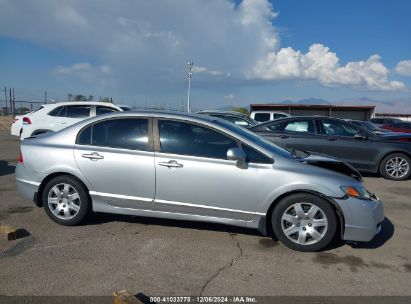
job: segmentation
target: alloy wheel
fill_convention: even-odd
[[[51,188],[48,194],[48,205],[53,215],[60,219],[65,220],[69,220],[73,218],[77,215],[80,210],[81,203],[80,196],[78,192],[72,185],[65,183],[61,183],[56,185]]]
[[[293,242],[300,245],[311,245],[317,243],[323,238],[327,231],[328,223],[327,218],[323,210],[314,204],[308,203],[295,203],[288,208],[283,214],[281,218],[281,227],[286,237]]]
[[[385,167],[386,172],[393,178],[396,179],[401,178],[407,175],[409,170],[409,164],[407,160],[399,156],[397,156],[388,160]]]

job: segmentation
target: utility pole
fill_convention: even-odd
[[[44,94],[44,100],[46,104],[47,102],[47,91],[45,91]]]
[[[13,114],[14,110],[13,112],[12,101],[12,91],[10,87],[9,90],[9,100],[11,113]]]
[[[7,93],[7,89],[5,85],[4,89],[5,97],[5,102],[6,114],[8,112],[8,108]]]
[[[13,97],[13,116],[15,116],[16,109],[15,106],[15,95],[14,88],[12,89]]]
[[[190,103],[190,97],[191,81],[192,73],[193,61],[192,63],[191,61],[187,63],[188,71],[187,73],[188,77],[188,86],[187,103],[187,112],[189,113],[191,112]]]

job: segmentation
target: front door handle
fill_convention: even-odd
[[[167,162],[159,162],[158,165],[167,167],[172,168],[182,168],[183,166],[183,165],[174,160],[171,160]]]
[[[282,139],[286,139],[290,137],[289,135],[280,135],[279,137]]]
[[[327,140],[332,141],[337,141],[337,138],[328,137]]]
[[[104,156],[100,155],[96,152],[92,152],[91,154],[82,154],[83,159],[84,158],[87,158],[94,161],[101,159],[104,159]]]

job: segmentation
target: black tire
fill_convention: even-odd
[[[42,201],[45,211],[50,218],[55,222],[61,225],[69,226],[73,226],[78,224],[84,220],[88,214],[91,206],[90,197],[89,199],[88,193],[84,185],[75,178],[71,176],[66,175],[62,175],[54,178],[47,183],[44,189],[42,196]],[[72,218],[66,219],[59,218],[51,209],[54,205],[50,206],[48,203],[48,197],[51,190],[54,187],[63,184],[67,184],[78,193],[79,199],[74,203],[80,208],[75,215],[70,214],[69,216],[73,216]],[[60,217],[66,214],[63,210],[61,215],[60,212]],[[67,203],[63,205],[67,210],[66,204],[69,205],[69,203]],[[70,209],[69,213],[70,212],[74,213],[75,211]]]
[[[379,169],[380,174],[386,179],[397,181],[407,180],[411,175],[411,162],[410,158],[406,155],[402,153],[392,153],[387,156],[381,161]],[[387,169],[387,163],[391,162],[390,161],[390,160],[394,160],[397,158],[403,160],[407,164],[408,168],[408,172],[404,175],[400,175],[399,177],[396,177],[394,172],[394,176],[390,174]]]
[[[272,214],[271,221],[273,230],[276,236],[283,244],[289,248],[297,251],[310,252],[322,250],[334,239],[336,233],[338,222],[335,211],[328,201],[318,196],[304,193],[290,195],[282,199],[275,207]],[[283,214],[287,213],[297,203],[302,204],[303,210],[305,212],[309,210],[310,205],[320,208],[320,211],[313,215],[317,216],[316,220],[326,218],[327,222],[327,227],[322,227],[314,228],[310,220],[305,220],[306,216],[302,220],[304,221],[298,221],[299,216],[291,214],[291,215],[295,216],[296,224],[292,224],[282,220]],[[285,228],[295,227],[298,230],[297,225],[303,229],[305,228],[304,235],[305,235],[304,240],[308,240],[306,244],[299,244],[289,239],[283,230],[283,225],[288,224],[291,226]],[[309,233],[310,229],[315,229],[322,236],[317,242]],[[300,232],[296,232],[296,234],[289,236],[292,238],[298,237]]]

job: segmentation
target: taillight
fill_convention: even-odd
[[[24,161],[23,160],[23,156],[21,150],[21,149],[20,147],[18,161],[19,163],[23,163]]]
[[[32,124],[31,120],[27,117],[23,117],[23,123],[28,124]]]

